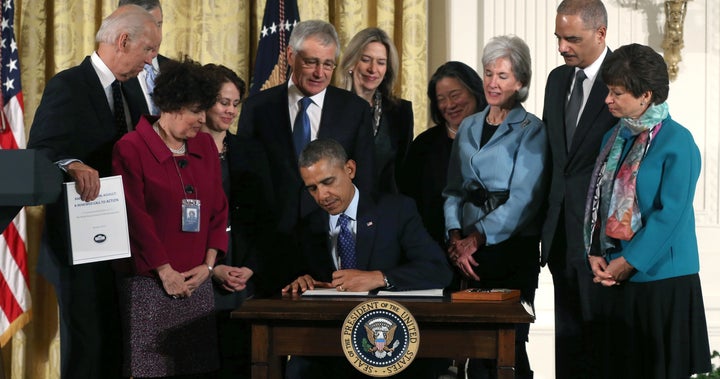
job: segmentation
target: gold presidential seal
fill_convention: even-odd
[[[348,314],[344,321],[341,334],[341,346],[348,361],[358,370],[367,375],[375,377],[386,377],[394,375],[405,369],[416,357],[420,339],[419,328],[412,314],[402,305],[394,301],[386,299],[374,299],[360,303]]]

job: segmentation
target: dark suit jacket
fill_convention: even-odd
[[[382,194],[376,199],[361,192],[358,205],[357,220],[356,249],[358,270],[381,270],[398,290],[443,288],[450,284],[452,272],[440,247],[430,236],[425,229],[412,199],[400,195]],[[335,269],[331,255],[331,248],[329,240],[329,214],[322,209],[318,209],[306,218],[299,229],[302,242],[302,253],[303,260],[295,276],[309,274],[317,280],[328,282],[332,281],[332,273]]]
[[[400,189],[402,193],[414,199],[426,228],[433,238],[441,245],[445,245],[445,234],[444,199],[442,194],[447,182],[448,167],[453,140],[448,137],[445,125],[435,125],[417,136],[410,146],[400,179]]]
[[[608,93],[607,87],[598,73],[574,134],[571,150],[567,151],[565,139],[564,110],[567,96],[574,74],[574,67],[563,65],[553,70],[549,75],[546,86],[543,119],[547,129],[552,161],[552,174],[547,213],[542,232],[542,265],[546,263],[551,252],[556,253],[553,245],[557,230],[564,232],[567,243],[567,251],[571,260],[583,260],[583,232],[585,203],[589,182],[604,134],[617,123],[617,119],[610,114],[604,100]],[[608,48],[607,58],[611,53]]]
[[[55,203],[46,205],[46,229],[48,246],[41,244],[37,270],[54,286],[58,301],[63,339],[62,350],[62,377],[120,377],[121,370],[122,342],[120,335],[120,320],[114,278],[109,262],[97,262],[74,266],[69,265],[67,230],[63,196]],[[110,175],[112,146],[118,138],[113,114],[102,86],[88,56],[80,65],[60,72],[48,81],[31,127],[28,147],[42,152],[52,161],[70,158],[75,158],[96,169],[101,177]],[[130,110],[132,125],[136,124],[141,114],[147,111],[142,91],[133,91],[131,86],[123,86],[125,99]]]
[[[53,162],[64,159],[75,158],[96,169],[102,177],[110,175],[112,149],[117,137],[113,113],[88,55],[80,65],[60,72],[48,81],[30,130],[28,148],[40,150]],[[54,225],[49,230],[49,242],[61,263],[67,264],[66,220],[62,200],[46,206],[47,225]],[[123,85],[125,99],[130,110],[132,126],[136,124],[143,112],[148,111],[141,91],[136,92]]]
[[[374,139],[375,145],[376,184],[379,192],[398,193],[398,180],[411,142],[413,138],[414,120],[413,116],[412,103],[400,98],[396,104],[392,104],[387,98],[383,98],[383,111],[381,125]]]
[[[300,218],[317,209],[317,205],[307,192],[300,176],[292,138],[291,123],[288,106],[288,88],[286,83],[263,91],[247,99],[243,106],[239,121],[238,135],[253,138],[263,146],[267,155],[274,194],[273,200],[267,207],[267,211],[272,213],[275,223],[273,240],[268,242],[274,245],[274,253],[265,255],[258,263],[259,274],[272,276],[267,283],[258,283],[259,287],[258,292],[262,295],[276,292],[285,285],[290,277],[288,264],[278,268],[277,261],[288,262],[297,250],[297,243],[293,234]],[[372,192],[374,185],[374,153],[372,129],[367,103],[363,100],[350,92],[330,86],[325,95],[320,125],[317,138],[334,138],[344,147],[349,157],[357,161],[357,173],[354,181],[360,190]]]
[[[240,267],[244,266],[252,269],[254,273],[246,291],[228,293],[215,281],[215,304],[217,309],[236,309],[246,297],[254,293],[254,282],[264,279],[257,268],[257,257],[263,255],[269,241],[274,237],[270,233],[274,224],[273,215],[266,209],[273,200],[273,190],[270,180],[270,171],[266,154],[258,142],[251,139],[227,133],[225,140],[227,148],[225,161],[228,169],[227,176],[223,178],[229,205],[229,220],[231,227],[231,245],[226,255],[218,260],[218,264]]]

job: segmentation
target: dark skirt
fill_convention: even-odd
[[[468,280],[468,286],[473,287],[490,289],[495,288],[504,288],[517,289],[521,291],[521,300],[525,302],[534,308],[535,291],[537,287],[540,268],[539,263],[539,236],[514,236],[496,245],[482,246],[473,256],[478,264],[474,271],[480,277],[480,281]],[[530,324],[518,324],[516,328],[515,351],[516,361],[515,378],[532,378],[533,374],[526,348],[526,343],[529,337]],[[471,359],[467,371],[467,377],[471,379],[482,378],[494,378],[497,367],[495,360]]]
[[[140,276],[119,279],[119,291],[123,325],[124,357],[123,371],[125,376],[142,377],[154,377],[195,374],[218,370],[219,363],[212,282],[208,279],[196,289],[189,298],[174,299],[167,295],[159,279]]]
[[[480,278],[480,283],[470,283],[470,287],[493,288],[510,288],[514,289],[537,288],[540,269],[539,260],[540,255],[539,244],[539,236],[514,236],[496,245],[483,246],[472,255],[478,265],[473,269]]]
[[[600,376],[606,378],[642,378],[667,379],[688,378],[693,374],[711,371],[709,342],[700,282],[698,274],[689,275],[650,282],[623,282],[620,286],[605,287],[601,292],[602,311],[601,326],[605,338],[599,342]]]

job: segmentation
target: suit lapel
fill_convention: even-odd
[[[335,271],[335,263],[332,256],[332,238],[330,232],[329,215],[326,211],[322,210],[316,210],[323,216],[314,218],[318,222],[322,224],[318,225],[312,225],[311,230],[322,230],[325,232],[321,234],[325,237],[325,242],[327,250],[323,250],[327,252],[322,258],[321,263],[322,267],[327,267],[330,269],[321,271],[324,272],[331,272]]]
[[[595,120],[604,107],[604,100],[607,94],[607,86],[597,77],[594,83],[589,96],[579,120],[578,125],[573,138],[573,143],[570,151],[568,154],[569,158],[575,155],[584,140],[593,126],[592,120]]]
[[[569,66],[562,66],[563,71],[558,74],[557,78],[547,83],[552,86],[545,96],[552,96],[553,100],[548,102],[548,109],[544,109],[545,121],[549,123],[547,129],[550,141],[553,146],[563,148],[553,148],[553,154],[555,154],[564,162],[567,157],[567,144],[565,135],[564,116],[565,111],[564,109],[572,78],[574,74],[574,68]]]
[[[510,112],[492,136],[485,146],[489,147],[497,143],[507,134],[516,128],[521,128],[526,126],[525,121],[527,118],[527,112],[519,102]],[[477,136],[477,141],[481,139],[482,129],[479,136]],[[529,119],[526,123],[530,123]]]
[[[102,127],[110,130],[112,129],[115,134],[115,126],[113,112],[109,104],[103,87],[92,65],[90,57],[87,57],[81,64],[82,69],[85,82],[87,84],[89,100],[96,112],[95,112],[102,121]]]
[[[568,154],[568,162],[578,152],[588,134],[593,127],[596,119],[605,106],[605,98],[608,92],[606,84],[602,81],[601,72],[598,72],[589,95],[579,119],[577,128],[574,134],[573,143]],[[612,53],[608,48],[605,59]]]
[[[132,127],[133,131],[136,126],[141,115],[146,114],[150,114],[145,97],[137,77],[134,77],[123,83],[122,87],[124,96],[130,111]]]
[[[269,114],[259,116],[264,117],[272,118],[276,119],[268,124],[272,125],[276,125],[281,129],[276,131],[283,141],[281,141],[289,150],[292,154],[294,162],[294,146],[292,138],[292,121],[290,120],[289,109],[288,88],[285,82],[280,89],[280,96],[274,97],[278,102],[271,105],[270,109],[266,109]]]
[[[356,238],[356,258],[359,269],[365,269],[368,267],[374,244],[377,225],[375,207],[374,201],[369,197],[361,193],[358,206],[357,221],[356,227],[357,231]]]
[[[328,134],[331,130],[333,125],[337,123],[334,119],[336,115],[334,111],[334,99],[332,86],[328,86],[325,93],[324,102],[322,109],[320,123],[317,135],[317,138],[329,138]]]

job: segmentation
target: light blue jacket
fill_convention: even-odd
[[[548,150],[546,131],[543,122],[518,104],[510,112],[486,145],[479,149],[479,145],[485,118],[490,107],[465,119],[461,124],[454,142],[449,162],[447,186],[443,192],[445,199],[444,210],[446,231],[453,229],[462,229],[464,234],[477,230],[486,235],[488,245],[497,244],[515,235],[539,235],[540,224],[537,216],[547,195],[545,166]],[[465,202],[465,187],[473,181],[479,181],[490,191],[498,191],[509,190],[509,198],[505,203],[488,214],[470,202]]]
[[[638,170],[636,194],[643,225],[630,241],[621,241],[621,251],[608,255],[609,260],[622,256],[639,271],[628,279],[634,282],[645,282],[699,273],[699,260],[694,215],[693,200],[701,166],[700,152],[690,132],[668,116],[663,122],[660,130],[653,139],[645,157],[642,161]],[[629,139],[624,145],[623,158],[632,145],[633,139]],[[611,129],[605,137],[606,140],[615,129]]]

